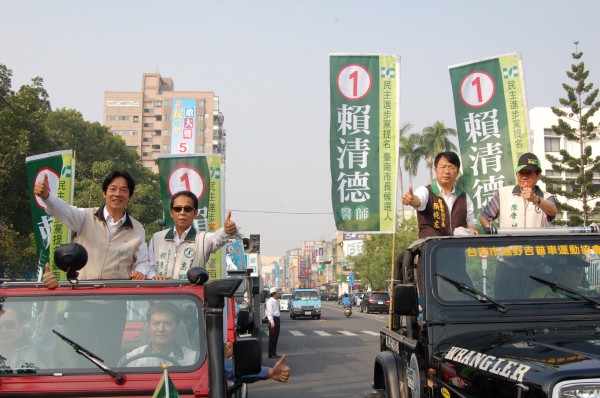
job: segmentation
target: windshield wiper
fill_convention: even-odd
[[[125,377],[116,372],[103,364],[104,360],[96,355],[70,339],[53,329],[51,330],[57,335],[64,341],[73,347],[75,351],[79,354],[83,356],[91,362],[95,364],[100,369],[114,378],[117,384],[122,385],[125,381]]]
[[[434,274],[453,285],[458,291],[465,293],[483,303],[489,304],[490,303],[494,305],[497,310],[503,313],[507,312],[507,307],[491,298],[483,293],[469,286],[462,282],[457,281],[441,274]]]
[[[533,279],[552,288],[554,292],[555,291],[561,291],[570,295],[583,299],[589,303],[593,304],[596,309],[600,309],[600,302],[580,293],[575,290],[555,282],[546,280],[537,276],[529,275],[529,278]]]

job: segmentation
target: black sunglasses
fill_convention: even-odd
[[[179,213],[183,210],[184,211],[187,213],[189,213],[195,210],[194,207],[188,206],[173,206],[175,207],[171,207],[171,208],[174,212]]]

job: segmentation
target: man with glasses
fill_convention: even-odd
[[[237,226],[231,218],[231,210],[227,215],[223,226],[214,233],[199,231],[194,227],[193,222],[198,213],[198,199],[194,193],[189,191],[181,191],[174,194],[171,199],[171,207],[170,214],[175,226],[166,230],[155,233],[152,238],[149,245],[149,256],[150,270],[147,277],[154,279],[186,279],[186,272],[193,267],[204,267],[210,255],[224,245],[237,233]]]
[[[489,201],[479,216],[479,221],[484,228],[488,228],[495,219],[499,219],[499,228],[525,228],[550,226],[557,213],[556,201],[554,195],[542,191],[537,184],[541,177],[541,167],[539,159],[532,153],[525,153],[519,159],[518,164],[515,170],[516,174],[517,185],[506,186],[499,189]]]
[[[403,196],[402,203],[414,207],[417,211],[417,217],[419,225],[419,238],[424,238],[430,236],[449,236],[457,234],[477,234],[473,202],[467,194],[455,186],[460,170],[460,157],[452,151],[445,151],[437,154],[434,160],[436,179],[430,185],[418,187],[413,193],[411,186]]]

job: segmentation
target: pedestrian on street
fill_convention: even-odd
[[[276,287],[272,287],[270,290],[270,298],[267,300],[265,308],[265,314],[268,319],[269,336],[268,353],[268,358],[280,358],[276,351],[278,339],[280,331],[280,310],[278,298],[278,292]]]

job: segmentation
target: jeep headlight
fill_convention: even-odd
[[[317,309],[321,309],[321,305],[315,305],[314,308]]]
[[[600,398],[600,379],[586,379],[582,380],[573,380],[561,382],[557,384],[552,395],[553,398]]]

